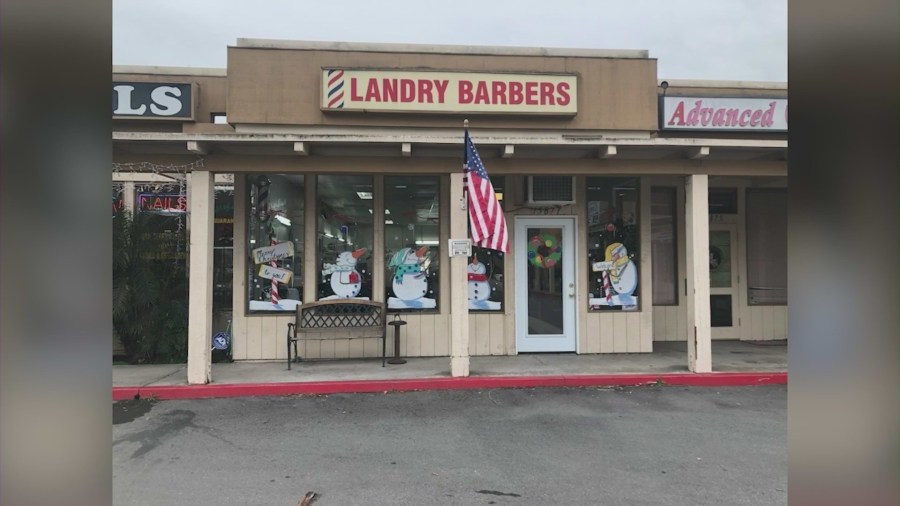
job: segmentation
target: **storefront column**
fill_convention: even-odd
[[[131,181],[123,183],[123,205],[126,210],[132,213],[136,212],[135,211],[135,183]]]
[[[703,174],[686,176],[685,187],[686,247],[687,317],[688,367],[693,372],[711,372],[710,284],[709,269],[709,224],[708,201],[708,175]]]
[[[464,256],[452,256],[450,260],[450,311],[451,341],[450,345],[451,357],[451,376],[456,377],[462,377],[469,376],[469,341],[468,322],[469,324],[467,289],[467,264],[469,259]],[[463,203],[464,173],[451,173],[450,180],[450,237],[454,239],[460,239],[468,237],[468,215]]]
[[[189,231],[189,313],[188,336],[188,384],[207,384],[211,379],[212,296],[214,209],[214,177],[210,171],[192,171],[190,177],[191,196],[188,200],[191,227]]]

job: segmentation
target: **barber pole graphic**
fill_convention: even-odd
[[[344,107],[344,70],[331,69],[327,71],[327,108],[332,109],[340,109]]]
[[[268,186],[261,186],[258,191],[258,211],[260,220],[265,221],[268,217],[268,197],[269,191]]]
[[[273,304],[279,304],[278,291],[278,284],[277,280],[273,278],[271,281],[271,300]],[[272,267],[277,269],[277,261],[273,259],[270,263],[271,267]],[[274,237],[271,240],[271,246],[275,246],[277,243]]]

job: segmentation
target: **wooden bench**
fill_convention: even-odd
[[[288,348],[288,371],[291,366],[291,350],[292,344],[295,360],[301,360],[297,351],[297,341],[304,340],[351,339],[364,338],[377,338],[382,340],[382,366],[385,367],[386,353],[386,332],[385,303],[358,299],[337,299],[307,303],[297,306],[295,321],[288,324],[287,344]],[[346,329],[356,331],[377,330],[380,334],[371,336],[347,335],[343,333],[326,333],[322,335],[321,331]]]

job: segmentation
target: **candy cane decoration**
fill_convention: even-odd
[[[603,287],[605,295],[606,300],[608,305],[611,305],[611,298],[612,300],[611,291],[609,277],[609,271],[603,270],[601,272],[603,283]]]
[[[271,288],[270,290],[272,303],[277,305],[279,302],[277,282],[274,278],[271,281]],[[277,268],[277,263],[274,259],[269,263],[273,268]],[[271,245],[274,246],[276,245],[276,241],[274,237],[271,240]]]

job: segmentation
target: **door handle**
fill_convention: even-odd
[[[575,297],[575,293],[571,292],[573,293],[569,293],[568,295],[570,298],[574,298]]]

